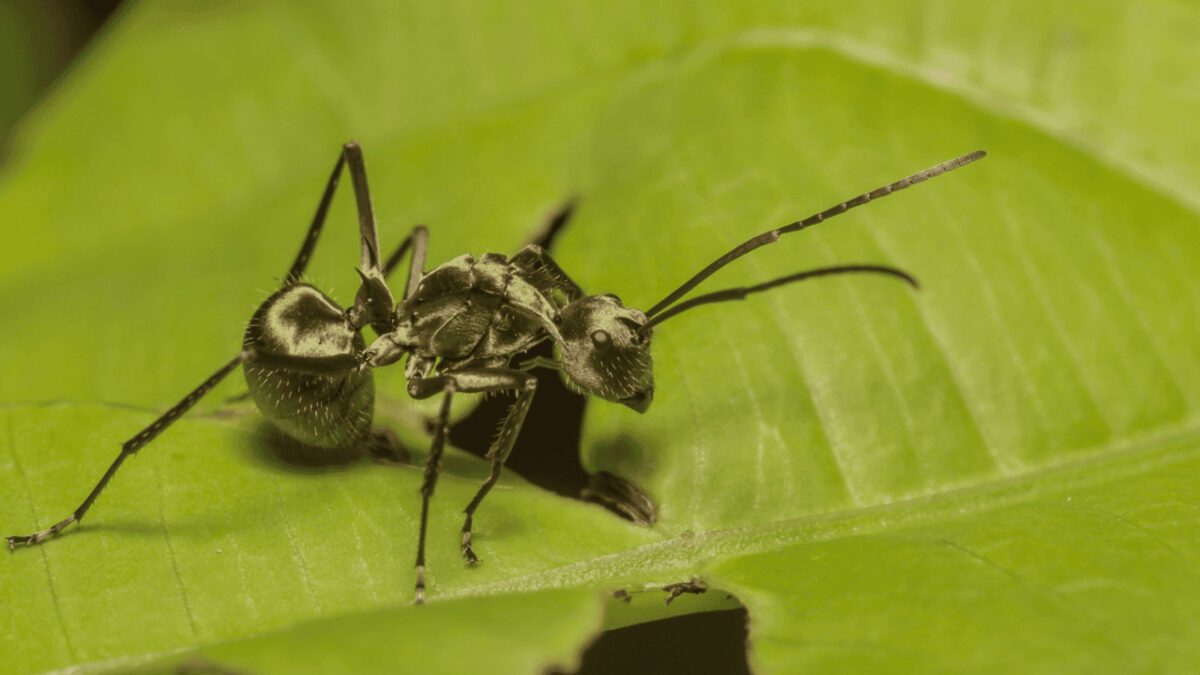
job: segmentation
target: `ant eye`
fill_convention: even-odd
[[[605,352],[612,346],[612,342],[610,334],[603,330],[596,330],[590,336],[595,349],[600,352]]]

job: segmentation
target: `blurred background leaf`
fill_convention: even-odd
[[[8,0],[0,4],[0,113],[0,142],[5,139],[14,125],[35,103],[56,78],[60,76],[94,33],[115,10],[120,0]],[[0,153],[6,149],[0,144]]]
[[[44,527],[75,506],[124,440],[154,415],[95,404],[103,401],[162,410],[234,353],[246,316],[286,270],[341,141],[363,142],[386,247],[419,221],[432,227],[431,262],[466,252],[515,251],[549,209],[571,194],[585,200],[556,257],[584,287],[644,308],[737,241],[977,147],[992,152],[985,162],[770,247],[720,273],[708,287],[740,285],[831,262],[888,262],[913,271],[925,284],[920,295],[878,278],[828,280],[673,319],[656,336],[658,400],[645,417],[616,406],[590,405],[583,444],[585,464],[638,480],[660,505],[660,524],[648,531],[508,478],[479,514],[482,568],[465,571],[456,557],[459,513],[485,469],[478,460],[452,453],[432,518],[432,596],[447,601],[422,621],[408,600],[419,471],[354,465],[301,474],[272,462],[252,411],[221,402],[242,386],[231,381],[123,471],[79,533],[9,559],[0,592],[13,610],[1,632],[10,661],[30,671],[96,661],[118,668],[199,644],[202,653],[166,657],[286,673],[297,663],[366,670],[399,662],[424,671],[450,651],[449,666],[563,664],[599,626],[599,588],[669,583],[699,575],[748,606],[752,664],[763,670],[1168,670],[1195,663],[1197,579],[1197,256],[1200,16],[1186,3],[1054,1],[989,4],[844,2],[807,4],[455,3],[316,5],[151,3],[132,6],[15,135],[0,186],[6,245],[0,253],[1,401],[11,402],[0,470],[13,488],[0,509],[6,528]],[[342,197],[311,274],[344,302],[354,288],[352,210]],[[381,417],[422,441],[397,369],[380,372]],[[458,617],[514,616],[469,639],[439,627]],[[316,660],[345,634],[379,635],[380,648]],[[562,629],[531,651],[530,613]]]

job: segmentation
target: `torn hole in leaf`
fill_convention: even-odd
[[[678,594],[669,605],[665,601],[668,595],[664,589],[672,583],[642,591],[620,592],[610,597],[606,605],[604,631],[583,651],[580,668],[570,675],[618,672],[693,672],[750,673],[747,654],[748,612],[733,594],[718,588],[708,588],[705,592]],[[554,675],[567,675],[568,671],[555,670]]]

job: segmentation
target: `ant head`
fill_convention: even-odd
[[[585,393],[625,405],[639,412],[645,412],[652,402],[654,389],[649,332],[643,330],[647,320],[640,310],[625,307],[615,295],[584,296],[562,309],[559,327],[562,338],[561,348],[563,368],[569,380]]]

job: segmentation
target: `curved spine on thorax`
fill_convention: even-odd
[[[245,364],[244,371],[250,393],[264,416],[287,435],[305,444],[325,448],[349,448],[365,438],[371,427],[374,399],[373,377],[370,369],[351,370],[339,375],[317,375],[263,365],[252,360]],[[304,283],[283,288],[268,298],[255,313],[247,327],[244,346],[255,351],[293,356],[322,357],[360,354],[366,345],[361,333],[350,326],[341,307],[318,289]]]

